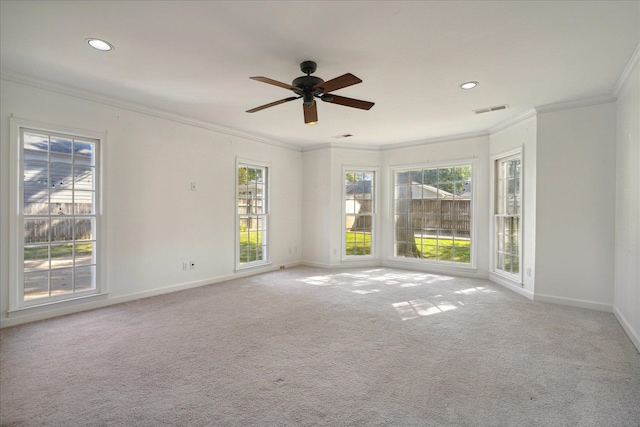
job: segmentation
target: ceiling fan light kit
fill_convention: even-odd
[[[290,97],[257,107],[246,111],[248,113],[253,113],[277,105],[302,98],[304,119],[306,124],[312,126],[316,125],[318,121],[316,98],[321,99],[322,101],[359,109],[369,110],[375,103],[367,101],[338,96],[329,93],[343,88],[357,84],[363,81],[349,72],[343,75],[327,81],[315,76],[310,76],[317,70],[317,64],[313,61],[305,61],[300,64],[301,71],[306,74],[293,80],[292,84],[290,85],[266,77],[258,76],[249,78],[254,80],[284,88],[293,91],[297,96]]]

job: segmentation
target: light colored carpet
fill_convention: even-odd
[[[640,357],[612,314],[529,301],[488,281],[448,277],[391,269],[327,270],[299,267],[1,330],[0,335],[0,419],[3,426],[316,426],[640,426]]]

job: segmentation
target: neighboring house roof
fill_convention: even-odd
[[[411,187],[412,199],[427,199],[431,198],[450,199],[454,199],[454,194],[430,185],[413,182]],[[355,196],[360,195],[370,195],[372,190],[371,181],[358,181],[356,182],[350,182],[346,184],[346,194]],[[465,198],[467,199],[471,197],[471,181],[466,181],[460,194],[457,195],[458,198]]]
[[[413,182],[411,188],[411,193],[412,199],[453,199],[454,195],[451,193],[426,184],[421,184]]]
[[[359,181],[355,182],[348,182],[346,186],[346,194],[348,195],[367,194],[371,194],[371,181]]]

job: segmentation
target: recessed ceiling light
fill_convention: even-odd
[[[88,38],[90,39],[86,39],[87,43],[92,47],[98,50],[103,51],[109,51],[114,49],[114,47],[109,43],[103,40],[94,38]]]
[[[479,83],[475,81],[470,81],[462,84],[459,87],[464,90],[467,90],[475,88]]]

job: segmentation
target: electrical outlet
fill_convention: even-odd
[[[531,269],[532,268],[527,268],[527,274],[530,278],[532,272]]]
[[[190,186],[191,191],[196,191],[196,182],[192,182],[191,181]]]
[[[195,269],[195,263],[196,262],[192,261],[190,263],[190,269]]]
[[[182,270],[188,270],[189,266],[190,265],[186,262],[183,262],[182,268],[184,269]]]

